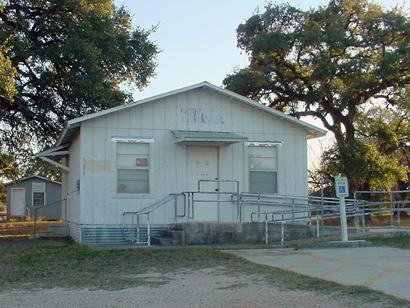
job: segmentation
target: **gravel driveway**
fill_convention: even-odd
[[[221,268],[215,268],[186,272],[181,272],[163,275],[155,273],[133,276],[145,282],[138,287],[119,290],[111,290],[65,289],[59,288],[28,291],[16,290],[0,293],[0,307],[336,307],[357,306],[359,303],[343,301],[334,296],[329,296],[312,292],[282,290],[269,284],[255,275],[239,275],[228,272]],[[378,307],[374,303],[366,305],[360,303],[361,307]],[[380,307],[384,306],[380,302]]]

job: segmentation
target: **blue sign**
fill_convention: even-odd
[[[335,177],[335,189],[337,197],[346,197],[350,194],[349,193],[348,181],[346,177]]]

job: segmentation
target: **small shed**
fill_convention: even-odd
[[[39,176],[27,176],[7,185],[7,214],[8,218],[27,217],[34,217],[34,208],[38,207],[37,215],[40,217],[44,217],[48,220],[57,220],[61,219],[61,183]]]

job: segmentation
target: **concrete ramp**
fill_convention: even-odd
[[[346,285],[355,285],[368,287],[403,299],[410,300],[410,250],[386,247],[361,247],[359,248],[308,249],[301,250],[287,249],[260,249],[230,250],[225,252],[247,259],[252,262],[279,268],[309,276],[331,281]]]

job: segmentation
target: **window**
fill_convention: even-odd
[[[32,182],[32,203],[33,207],[45,206],[45,198],[46,184],[43,182]]]
[[[43,192],[33,192],[32,199],[33,197],[33,207],[45,206],[45,193]]]
[[[150,158],[149,151],[149,143],[144,143],[122,142],[117,142],[116,153],[117,183],[117,193],[149,193],[149,162]]]
[[[249,168],[249,191],[255,193],[277,193],[278,189],[277,180],[277,146],[248,146]]]

